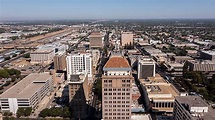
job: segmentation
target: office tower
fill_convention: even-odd
[[[0,95],[0,98],[1,110],[5,112],[6,111],[13,112],[11,113],[16,113],[18,108],[23,107],[31,107],[34,109],[36,108],[41,101],[47,94],[47,93],[51,92],[53,84],[53,80],[52,75],[49,74],[51,73],[34,73],[30,74],[19,82],[6,91]]]
[[[54,59],[54,69],[57,71],[62,71],[66,69],[66,57],[65,52],[59,52],[55,54]]]
[[[175,100],[173,114],[173,119],[176,120],[214,120],[215,118],[215,110],[204,101],[201,97],[197,96],[177,96]]]
[[[102,35],[98,32],[94,32],[92,33],[91,33],[90,37],[89,35],[90,48],[102,48],[103,46],[103,39]]]
[[[89,97],[88,80],[88,74],[86,73],[87,74],[75,75],[71,75],[71,77],[69,81],[68,80],[69,96],[69,101],[71,109],[72,109],[73,115],[76,119],[83,119],[87,117],[87,102],[89,101]]]
[[[131,32],[122,32],[121,37],[121,45],[124,46],[127,44],[129,45],[131,43],[133,46],[133,33]]]
[[[148,77],[155,77],[155,62],[150,58],[143,58],[139,60],[138,63],[138,79],[144,79]]]
[[[103,68],[104,74],[102,77],[102,118],[105,120],[113,120],[111,119],[121,120],[125,119],[130,120],[131,118],[131,103],[132,99],[131,92],[133,78],[131,74],[131,68],[127,60],[121,56],[119,56],[113,55],[108,61]]]
[[[88,77],[92,77],[92,61],[91,54],[89,53],[79,53],[77,54],[72,54],[68,55],[66,59],[67,65],[67,79],[70,80],[70,76],[74,74],[85,74],[86,71],[88,73]]]

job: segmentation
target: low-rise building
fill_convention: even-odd
[[[141,87],[142,88],[144,92],[143,95],[145,101],[144,105],[145,103],[146,110],[149,110],[151,107],[154,112],[159,112],[170,113],[170,115],[173,111],[173,105],[175,97],[176,96],[178,96],[178,94],[173,86],[169,83],[164,80],[160,75],[156,74],[156,76],[154,77],[149,77],[146,79],[140,79]]]
[[[215,51],[200,51],[200,58],[207,60],[210,60],[215,61]]]
[[[197,96],[177,96],[175,100],[174,107],[173,115],[174,119],[175,120],[214,120],[215,118],[215,110],[210,107],[201,97]]]
[[[33,52],[30,53],[31,63],[32,64],[50,64],[53,59],[53,58],[55,54],[55,52],[53,48],[48,48],[50,49],[38,49]]]
[[[4,112],[9,112],[16,113],[18,108],[23,107],[29,107],[36,108],[42,99],[50,92],[51,92],[53,84],[53,80],[52,75],[49,74],[51,73],[32,73],[10,88],[0,95],[0,100],[1,110]]]

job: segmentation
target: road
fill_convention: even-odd
[[[11,60],[7,60],[1,63],[0,62],[0,67],[2,67],[7,64],[12,62],[13,61],[14,61],[22,57],[27,54],[30,54],[30,51],[26,52],[22,54],[10,59]]]

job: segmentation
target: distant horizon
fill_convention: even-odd
[[[128,19],[215,19],[215,9],[214,4],[215,6],[215,0],[0,0],[0,21],[24,21],[55,20],[92,20],[90,19],[97,20]]]
[[[215,18],[148,18],[144,19],[53,19],[47,20],[49,19],[45,20],[40,19],[42,20],[37,19],[39,20],[2,20],[2,21],[0,19],[0,22],[34,22],[35,21],[35,22],[39,21],[37,22],[42,21],[94,21],[98,20],[99,22],[99,20],[103,21],[101,20],[107,21],[122,20],[215,20]]]

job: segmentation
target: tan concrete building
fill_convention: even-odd
[[[54,49],[39,49],[35,50],[35,51],[30,53],[31,63],[32,64],[47,64],[51,63],[51,62],[53,59],[55,53]]]
[[[132,43],[133,45],[133,33],[131,32],[122,32],[121,37],[121,45],[124,46],[127,44],[128,44]]]
[[[102,48],[103,46],[103,39],[102,35],[98,32],[94,32],[92,33],[91,33],[90,37],[89,35],[90,48]]]
[[[154,77],[149,77],[146,79],[140,79],[141,86],[143,90],[144,91],[145,91],[144,95],[144,99],[146,103],[146,108],[152,108],[153,111],[171,113],[173,112],[173,106],[175,98],[175,96],[178,96],[178,94],[175,88],[171,84],[166,82],[159,74],[155,74],[157,75]]]
[[[131,68],[127,60],[121,56],[111,56],[111,57],[106,64],[103,69],[104,70],[104,74],[102,77],[102,118],[105,120],[114,120],[112,119],[121,120],[126,120],[124,119],[130,120],[131,118],[131,114],[132,94],[131,95],[132,88],[132,84],[133,78],[131,74]]]
[[[36,108],[43,98],[50,92],[51,92],[53,84],[53,79],[52,75],[49,74],[51,73],[32,73],[23,79],[15,85],[1,94],[0,99],[1,110],[4,112],[9,112],[16,113],[17,109],[21,107],[29,107]]]
[[[62,71],[66,69],[66,53],[64,52],[61,52],[57,53],[54,57],[54,69],[57,71]]]
[[[74,117],[77,119],[83,119],[87,117],[87,113],[86,115],[87,109],[87,102],[89,101],[89,97],[88,80],[88,74],[86,73],[87,74],[75,75],[71,75],[71,79],[68,82],[69,94],[69,98],[70,106],[73,112]]]

